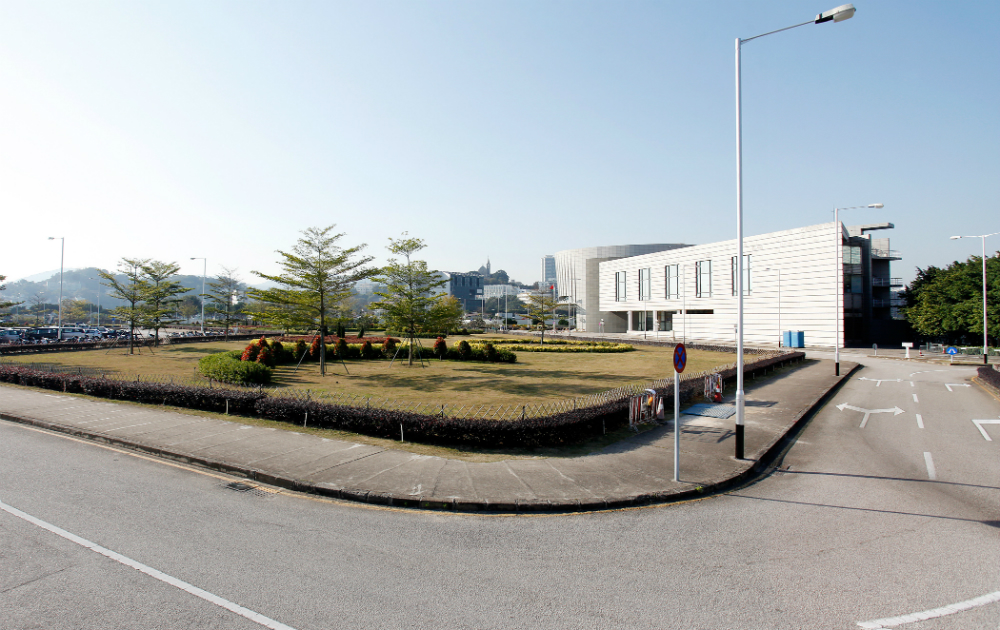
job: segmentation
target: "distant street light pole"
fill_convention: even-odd
[[[201,333],[204,337],[205,331],[205,314],[204,310],[205,296],[205,281],[207,273],[207,258],[201,257],[191,257],[191,260],[199,259],[203,260],[203,279],[202,290],[200,298],[201,302]]]
[[[744,449],[744,382],[743,371],[744,367],[743,344],[744,337],[743,322],[744,297],[743,292],[743,216],[742,183],[742,144],[741,79],[741,47],[745,43],[761,37],[799,27],[807,24],[843,21],[852,17],[856,13],[853,4],[846,4],[818,15],[812,20],[745,39],[736,38],[736,94],[737,116],[737,277],[737,366],[736,419],[736,459],[743,459]]]
[[[97,292],[97,326],[100,327],[100,322],[101,306],[100,302],[101,294],[101,290],[102,289],[98,288],[96,294]],[[94,280],[99,280],[96,278],[91,277],[87,279]]]
[[[64,255],[64,251],[65,237],[48,237],[48,240],[61,240],[60,278],[60,287],[58,309],[58,340],[61,341],[63,333],[62,329],[63,287]]]
[[[983,297],[983,359],[984,365],[988,364],[988,343],[987,328],[988,324],[987,309],[987,284],[985,239],[990,236],[1000,234],[1000,232],[976,236],[955,236],[949,237],[953,240],[965,238],[980,238],[982,241],[982,275]]]
[[[835,288],[834,292],[835,302],[835,338],[834,342],[835,356],[835,375],[840,376],[839,348],[841,344],[840,333],[840,325],[843,318],[841,308],[844,292],[844,288],[840,279],[843,259],[842,253],[843,237],[843,231],[839,221],[839,211],[866,208],[884,208],[882,202],[865,205],[839,208],[834,209],[835,217],[834,225],[835,231],[835,259],[834,276]]]

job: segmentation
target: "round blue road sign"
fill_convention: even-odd
[[[686,365],[686,350],[683,344],[678,344],[676,345],[673,357],[673,364],[676,372],[681,374],[684,370]]]
[[[946,354],[952,355],[956,355],[960,352],[959,351],[956,347],[952,346],[951,346],[946,349]]]

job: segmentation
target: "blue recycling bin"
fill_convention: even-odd
[[[782,335],[783,337],[783,343],[784,347],[795,348],[804,348],[804,331],[783,331]]]

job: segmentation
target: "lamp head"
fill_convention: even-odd
[[[961,239],[963,237],[959,236],[951,236],[950,239],[951,240]]]
[[[856,10],[853,4],[845,4],[820,14],[816,16],[814,23],[818,24],[830,21],[837,22],[843,21],[849,19],[854,16]]]
[[[885,204],[879,203],[873,203],[875,204],[870,204],[866,207],[871,208],[883,208]]]

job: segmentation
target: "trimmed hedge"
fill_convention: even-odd
[[[999,392],[1000,392],[1000,372],[990,366],[983,366],[978,368],[977,373],[978,378],[983,382]]]
[[[228,409],[229,414],[254,415],[256,402],[268,395],[262,392],[253,390],[236,390],[134,381],[120,381],[102,378],[84,377],[67,374],[56,374],[7,365],[0,367],[0,382],[36,387],[70,393],[79,393],[96,397],[152,404],[165,405],[223,413]]]
[[[250,345],[244,352],[233,351],[210,355],[201,358],[197,364],[201,375],[223,382],[242,385],[262,385],[270,383],[273,370],[262,362],[258,362],[255,360],[266,353],[254,353],[254,359],[241,360],[241,357],[246,356],[251,347],[257,347]]]
[[[442,415],[427,415],[401,411],[344,406],[267,394],[261,391],[246,390],[242,391],[150,383],[117,381],[66,374],[52,374],[9,365],[0,365],[0,381],[92,396],[221,412],[228,408],[229,412],[300,425],[308,418],[309,426],[341,430],[379,437],[396,439],[401,425],[407,440],[438,444],[461,444],[479,447],[541,447],[565,445],[592,438],[627,425],[629,395],[598,405],[536,418],[522,418],[501,421],[482,418],[455,418]],[[746,373],[751,374],[800,360],[805,353],[795,352],[760,360],[747,366]],[[682,382],[681,401],[693,400],[701,395],[702,385],[700,378]],[[668,409],[673,403],[673,386],[657,389]],[[727,381],[735,377],[735,368],[721,371]]]
[[[634,351],[635,347],[628,344],[602,343],[565,344],[551,345],[547,343],[543,344],[526,344],[518,342],[514,343],[503,343],[503,347],[512,350],[528,352],[573,353],[621,353]]]

